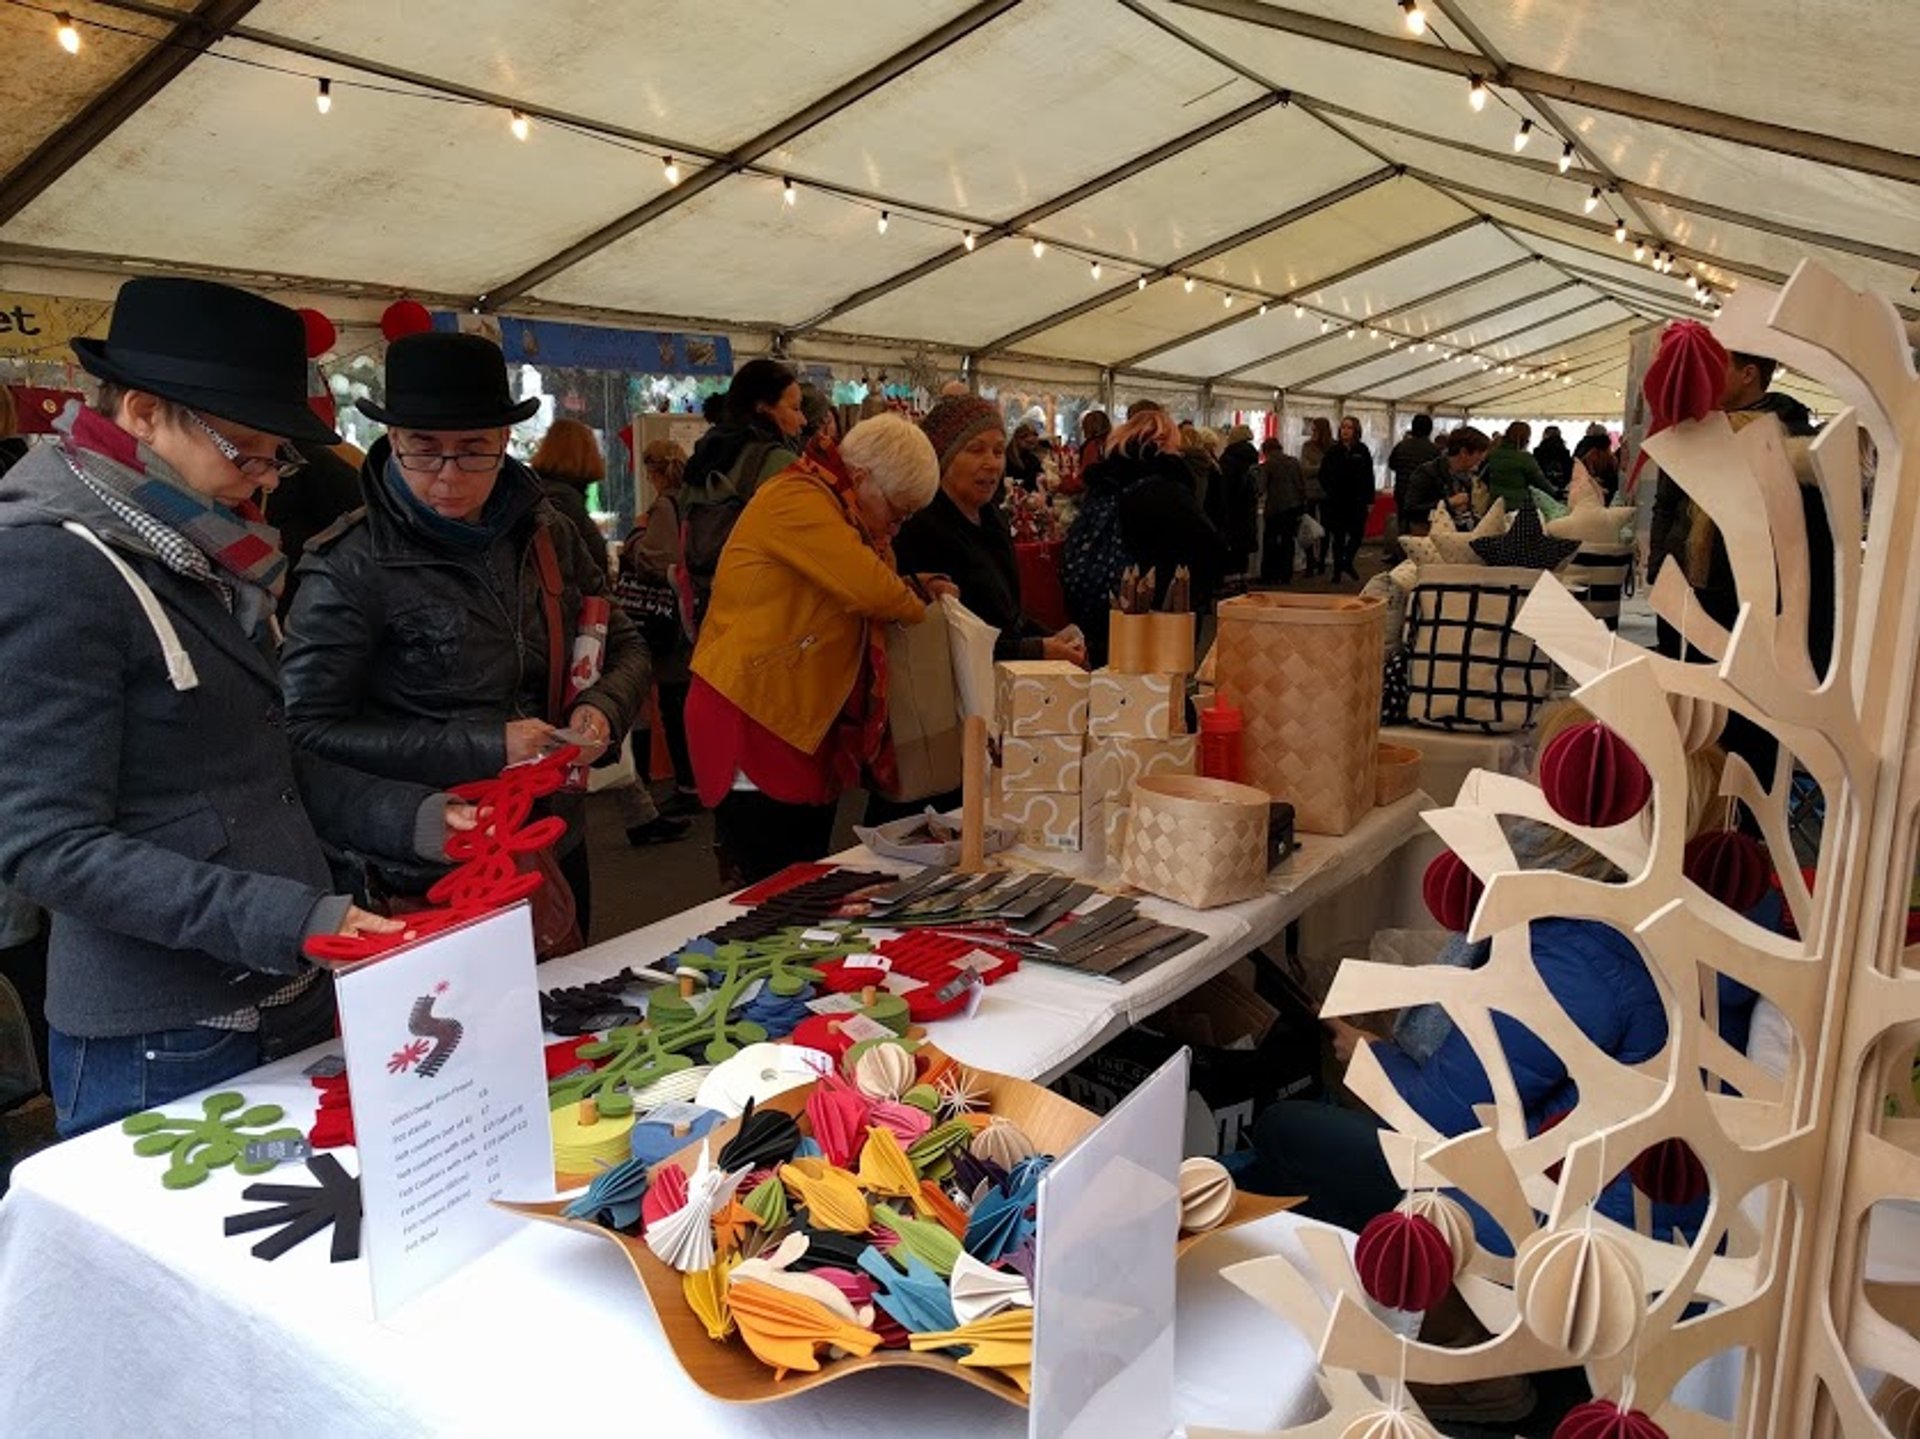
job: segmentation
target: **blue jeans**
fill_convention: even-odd
[[[261,1063],[260,1034],[195,1026],[110,1039],[73,1037],[53,1028],[50,1034],[50,1086],[59,1134],[67,1139],[244,1074]]]

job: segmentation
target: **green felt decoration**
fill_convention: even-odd
[[[157,1110],[136,1114],[122,1122],[123,1133],[137,1137],[133,1152],[142,1157],[172,1156],[161,1183],[170,1190],[190,1187],[204,1181],[212,1168],[230,1165],[240,1174],[261,1175],[277,1167],[273,1161],[250,1162],[242,1156],[249,1142],[304,1138],[302,1131],[294,1128],[263,1130],[284,1118],[284,1110],[275,1104],[247,1107],[243,1095],[227,1090],[205,1098],[201,1117],[171,1116]]]

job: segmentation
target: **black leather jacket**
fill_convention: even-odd
[[[382,476],[389,445],[383,438],[369,453],[361,479],[366,506],[311,542],[300,566],[302,583],[289,619],[282,671],[290,731],[297,743],[321,755],[378,774],[446,787],[492,776],[506,764],[504,725],[515,718],[548,718],[549,650],[533,537],[538,526],[551,534],[562,577],[563,656],[570,657],[583,596],[611,593],[603,559],[589,553],[577,529],[542,496],[538,480],[523,466],[509,459],[499,484],[512,487],[517,511],[502,537],[482,553],[459,552],[425,535],[388,491]],[[579,698],[606,714],[616,743],[626,733],[649,689],[650,669],[644,641],[617,605],[610,618],[602,680]]]

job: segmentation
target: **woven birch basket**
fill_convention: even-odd
[[[1246,785],[1190,775],[1159,775],[1134,783],[1125,839],[1123,875],[1127,882],[1148,892],[1193,908],[1207,908],[1252,898],[1263,891],[1267,875],[1267,851],[1270,799],[1265,791]]]
[[[1298,831],[1340,836],[1355,827],[1375,806],[1385,604],[1378,598],[1257,593],[1219,604],[1216,680],[1219,697],[1244,714],[1243,775],[1249,783],[1294,806]]]

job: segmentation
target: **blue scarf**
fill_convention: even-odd
[[[506,462],[477,522],[447,518],[419,500],[410,487],[397,459],[390,453],[382,470],[383,481],[409,523],[423,536],[458,552],[483,553],[502,537],[517,519],[516,490],[518,486],[512,462]]]

